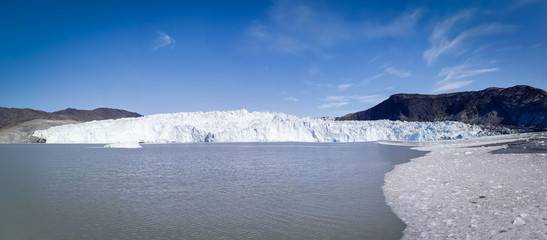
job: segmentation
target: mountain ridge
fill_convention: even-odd
[[[396,94],[375,106],[364,111],[351,113],[335,119],[339,121],[352,120],[379,120],[383,119],[409,121],[456,121],[473,124],[492,126],[504,126],[520,128],[547,129],[547,94],[544,90],[524,85],[519,85],[508,88],[499,88],[493,87],[478,91],[459,92],[435,95],[417,94]]]
[[[80,110],[72,108],[68,108],[63,110],[52,112],[48,112],[26,108],[10,108],[0,107],[0,143],[12,143],[35,142],[39,142],[39,139],[30,138],[34,131],[60,125],[78,123],[96,120],[117,119],[131,117],[139,117],[143,115],[137,113],[119,109],[107,108],[97,108],[93,110]]]
[[[88,121],[97,120],[114,119],[128,117],[139,117],[143,115],[137,113],[119,109],[107,108],[97,108],[93,110],[81,110],[73,108],[68,108],[63,110],[52,112],[48,112],[26,108],[8,108],[0,107],[0,128],[2,128],[16,125],[20,123],[36,119],[61,120],[72,120],[81,122]]]

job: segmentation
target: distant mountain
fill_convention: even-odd
[[[382,119],[412,121],[458,121],[466,123],[493,126],[499,125],[522,128],[547,129],[547,94],[544,90],[522,85],[518,85],[510,88],[488,88],[484,90],[435,95],[407,94],[399,94],[393,95],[379,104],[367,110],[345,115],[336,119],[341,121],[346,120],[378,120]]]
[[[51,113],[60,118],[64,118],[77,121],[83,121],[81,122],[96,120],[115,119],[133,117],[141,117],[142,115],[134,112],[130,112],[125,110],[106,108],[98,108],[90,111],[88,110],[80,110],[72,108],[67,108],[67,109]]]
[[[16,125],[20,123],[36,119],[61,120],[72,120],[82,122],[96,120],[115,119],[129,117],[140,117],[140,114],[123,110],[107,108],[99,108],[92,110],[80,110],[72,108],[67,108],[67,109],[50,113],[42,111],[30,109],[6,108],[0,107],[0,128],[2,128]]]
[[[48,112],[30,109],[6,108],[0,107],[0,143],[13,143],[39,141],[29,139],[31,135],[34,131],[64,124],[76,123],[97,120],[113,119],[133,117],[140,117],[140,114],[123,110],[106,108],[99,108],[92,110],[80,110],[72,108],[50,113]]]

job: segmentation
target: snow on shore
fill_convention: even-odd
[[[407,224],[403,239],[547,239],[547,155],[544,148],[538,151],[522,151],[506,149],[508,143],[521,139],[525,142],[540,138],[535,143],[544,146],[547,133],[529,133],[524,134],[477,138],[468,140],[445,141],[429,144],[415,149],[431,152],[425,156],[397,166],[385,176],[385,184],[383,188],[387,203],[400,218]],[[510,153],[492,154],[491,151],[503,149]],[[526,143],[521,148],[526,150]]]
[[[97,121],[54,127],[44,130],[36,131],[33,136],[46,139],[48,143],[105,143],[128,142],[165,143],[217,142],[280,142],[284,141],[305,142],[356,142],[386,140],[395,141],[411,140],[418,141],[465,138],[488,135],[488,133],[479,127],[458,122],[409,122],[381,120],[377,121],[336,121],[325,119],[303,118],[281,113],[257,112],[249,112],[245,110],[238,111],[190,112],[152,115],[136,118]]]

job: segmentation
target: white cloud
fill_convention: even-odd
[[[380,73],[365,79],[359,83],[360,86],[364,86],[368,84],[368,83],[385,75],[385,73]]]
[[[437,82],[435,87],[434,92],[439,92],[452,90],[460,88],[473,83],[473,80],[469,80],[469,78],[478,76],[487,73],[497,71],[500,69],[498,68],[490,67],[486,67],[482,64],[472,63],[466,62],[462,64],[455,66],[442,68],[437,76],[443,78],[441,81]],[[494,62],[491,62],[486,65],[492,64]]]
[[[355,96],[350,96],[349,98],[356,101],[364,103],[369,103],[373,104],[378,103],[386,99],[386,98],[384,95],[380,94],[376,94],[374,95]]]
[[[539,0],[514,0],[512,6],[511,4],[511,8],[518,8],[533,4],[541,1]]]
[[[244,33],[250,41],[250,48],[261,51],[269,51],[292,54],[298,54],[304,52],[314,52],[318,53],[338,42],[343,41],[349,38],[349,32],[345,23],[328,11],[319,9],[306,4],[302,4],[291,1],[277,1],[270,10],[268,18],[260,20],[254,20]]]
[[[370,62],[371,63],[375,62],[379,59],[380,59],[382,55],[377,55],[377,56],[371,59]]]
[[[339,107],[349,104],[349,102],[332,102],[328,103],[325,103],[320,106],[318,107],[322,109],[328,108]]]
[[[321,71],[321,70],[316,64],[312,64],[308,69],[308,73],[312,75],[320,75]]]
[[[297,102],[300,100],[294,97],[288,96],[290,97],[283,97],[282,100],[292,102]]]
[[[328,102],[333,101],[347,101],[346,97],[342,96],[328,96],[323,100]]]
[[[169,47],[167,46],[173,47],[175,44],[175,39],[171,36],[168,35],[162,31],[158,31],[157,33],[158,35],[154,42],[153,50],[154,49],[155,50],[165,47]]]
[[[339,91],[344,91],[353,86],[355,84],[340,84],[335,87],[337,87]]]
[[[368,84],[372,81],[382,77],[386,75],[386,74],[390,74],[396,76],[400,78],[407,78],[411,76],[412,72],[407,70],[395,68],[386,64],[384,71],[384,72],[375,75],[367,78],[361,81],[358,85],[359,86],[364,86]]]
[[[253,20],[245,30],[243,36],[244,46],[253,52],[268,52],[290,54],[312,53],[329,57],[328,51],[331,47],[341,43],[353,40],[361,40],[367,38],[396,37],[407,35],[411,33],[421,16],[423,11],[419,9],[404,12],[394,19],[385,23],[373,23],[368,20],[357,23],[348,20],[325,4],[315,1],[310,2],[292,1],[274,1],[266,17]]]
[[[433,64],[439,56],[450,52],[454,52],[465,47],[464,42],[476,38],[489,35],[512,32],[516,27],[512,25],[497,23],[493,23],[483,24],[479,26],[465,30],[458,34],[455,38],[451,39],[448,36],[454,25],[459,22],[470,19],[476,11],[474,9],[470,9],[461,12],[437,24],[434,29],[429,39],[430,47],[423,53],[423,57],[429,65]]]
[[[476,76],[482,74],[490,72],[498,71],[500,68],[481,68],[476,64],[471,64],[465,63],[460,65],[449,67],[442,68],[438,75],[440,77],[444,77],[444,79],[438,82],[438,84],[448,82],[454,80],[458,80]]]
[[[396,76],[400,78],[407,78],[411,76],[412,74],[412,72],[406,70],[400,69],[398,69],[394,67],[390,66],[385,69],[385,72]]]
[[[402,13],[399,17],[388,23],[384,24],[366,24],[365,29],[365,36],[368,38],[394,37],[399,36],[403,36],[407,35],[411,33],[422,14],[422,9],[415,9],[415,10]]]
[[[472,83],[474,81],[469,80],[467,81],[457,81],[449,82],[445,83],[438,87],[434,89],[434,92],[441,92],[448,91],[461,88],[467,85]]]
[[[323,99],[326,103],[322,104],[324,105],[319,106],[319,108],[325,108],[340,107],[348,104],[352,102],[358,102],[362,103],[375,104],[380,102],[386,99],[385,95],[379,94],[375,94],[377,95],[363,95],[341,96],[328,96],[324,99]]]

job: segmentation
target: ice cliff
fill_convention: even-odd
[[[357,142],[387,140],[396,141],[414,140],[419,141],[466,138],[487,135],[486,131],[479,127],[458,122],[447,121],[443,122],[409,122],[384,120],[372,121],[338,121],[310,118],[302,118],[281,113],[259,112],[249,112],[245,110],[236,111],[187,112],[168,114],[149,115],[137,118],[126,118],[114,120],[105,120],[58,126],[43,130],[36,131],[33,136],[46,139],[48,143],[106,143],[129,142],[162,143],[224,142],[281,142],[285,141],[304,142]]]

